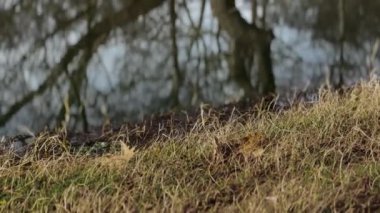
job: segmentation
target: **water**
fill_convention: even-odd
[[[343,67],[343,84],[352,84],[368,75],[371,71],[376,72],[380,64],[379,54],[376,47],[380,37],[380,1],[345,0],[344,20],[338,17],[338,1],[322,0],[283,0],[270,2],[267,9],[266,25],[272,27],[276,37],[272,45],[272,55],[278,93],[284,94],[297,90],[316,88],[327,81],[334,83],[340,78],[336,71]],[[86,105],[89,124],[99,125],[108,118],[117,123],[142,119],[144,115],[170,110],[170,94],[172,87],[171,74],[173,70],[170,54],[171,42],[169,38],[169,28],[167,10],[163,7],[152,12],[147,20],[143,23],[131,25],[122,30],[114,30],[108,41],[93,54],[86,71],[88,79],[82,84],[81,96]],[[178,33],[179,61],[186,80],[180,90],[180,100],[183,106],[196,106],[203,102],[219,104],[240,99],[242,92],[238,85],[227,84],[228,68],[225,56],[228,51],[228,39],[224,33],[217,39],[217,22],[213,17],[207,1],[201,32],[202,36],[197,38],[192,23],[197,24],[200,14],[200,1],[187,1],[190,14],[181,6],[179,10]],[[27,28],[20,37],[20,42],[10,48],[2,48],[0,52],[0,80],[2,80],[0,98],[0,111],[3,115],[14,102],[29,92],[37,89],[53,65],[60,61],[67,44],[74,44],[86,30],[86,23],[80,23],[45,42],[45,47],[39,47],[32,51],[33,42],[44,33]],[[26,105],[0,130],[0,134],[13,134],[25,128],[35,131],[48,127],[53,127],[57,124],[56,118],[70,86],[67,76],[59,78],[58,84]],[[72,107],[69,125],[73,128],[80,130],[81,126],[79,111],[76,107]],[[238,8],[246,19],[250,19],[251,14],[249,1],[237,1]],[[257,9],[259,15],[263,14],[263,7]],[[344,31],[338,31],[343,20]],[[24,21],[34,22],[33,18]],[[1,42],[7,44],[7,38]],[[74,61],[69,67],[75,67]],[[0,38],[5,37],[5,32]]]

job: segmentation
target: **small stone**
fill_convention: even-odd
[[[9,147],[9,150],[10,152],[18,157],[21,157],[25,155],[26,154],[27,146],[26,142],[25,141],[18,140],[11,142],[11,143]]]

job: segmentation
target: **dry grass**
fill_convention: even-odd
[[[51,135],[41,135],[36,141],[33,150],[21,160],[15,160],[8,156],[0,156],[0,211],[25,211],[91,212],[148,211],[202,211],[285,212],[354,211],[358,210],[371,211],[380,210],[380,85],[375,81],[358,86],[353,90],[341,96],[328,92],[322,92],[319,102],[310,107],[306,107],[301,104],[281,113],[273,113],[262,110],[256,115],[243,120],[233,115],[227,124],[223,124],[215,117],[202,116],[191,131],[184,136],[170,137],[160,137],[148,148],[141,150],[132,150],[121,143],[114,143],[108,154],[100,156],[71,153],[65,142]]]

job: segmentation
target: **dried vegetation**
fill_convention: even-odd
[[[330,92],[320,92],[319,101],[310,106],[301,103],[293,105],[290,109],[278,112],[273,112],[257,107],[239,114],[233,109],[219,117],[216,111],[205,110],[195,119],[189,120],[185,128],[177,123],[166,122],[166,127],[172,131],[161,131],[160,127],[150,129],[149,138],[145,137],[145,145],[133,149],[124,144],[134,144],[139,137],[127,127],[120,128],[116,131],[109,131],[107,137],[99,137],[87,146],[70,146],[69,135],[63,130],[52,133],[42,133],[36,138],[24,157],[16,158],[10,154],[1,154],[0,159],[0,210],[4,212],[26,210],[37,211],[80,212],[108,212],[146,210],[159,211],[231,211],[256,212],[343,211],[358,210],[371,211],[380,210],[380,84],[376,81],[360,85],[341,95]],[[140,128],[140,135],[149,129]],[[103,149],[107,151],[100,152],[93,149]]]

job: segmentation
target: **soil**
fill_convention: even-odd
[[[219,125],[229,121],[232,114],[235,119],[241,119],[243,123],[246,118],[257,113],[260,108],[269,111],[276,112],[280,112],[290,108],[290,104],[286,101],[277,99],[272,97],[268,97],[260,100],[245,100],[235,103],[231,103],[215,107],[207,106],[190,109],[186,111],[181,111],[173,112],[157,115],[148,116],[140,122],[134,123],[127,123],[117,126],[107,125],[99,127],[93,127],[87,132],[79,132],[72,130],[65,132],[59,131],[41,132],[34,137],[39,137],[41,134],[54,136],[58,135],[63,141],[67,141],[71,147],[75,148],[84,146],[89,147],[93,146],[99,142],[109,144],[115,141],[128,141],[128,145],[140,149],[148,146],[156,139],[161,137],[176,136],[182,136],[191,131],[194,131],[194,128],[202,116],[208,118],[204,127],[210,126],[211,129],[213,125],[207,125],[211,118],[218,121]],[[6,150],[12,142],[19,141],[30,137],[23,135],[16,135],[15,137],[3,138],[4,143],[0,143],[0,154]],[[297,102],[305,102],[308,98],[306,93],[296,96]]]

